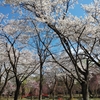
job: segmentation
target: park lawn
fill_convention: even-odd
[[[13,100],[13,98],[8,98],[10,99],[5,98],[1,98],[0,100]],[[20,100],[31,100],[29,99],[24,98],[22,99],[17,99]]]
[[[0,100],[13,100],[13,98],[8,98],[10,99],[2,97],[1,96]],[[100,100],[100,98],[92,98],[89,100]],[[17,99],[20,100],[31,100],[31,99],[23,98],[21,99]],[[51,100],[53,99],[46,98],[44,99],[41,100]],[[71,100],[81,100],[78,98],[74,98]],[[39,100],[37,99],[32,99],[34,100]],[[59,99],[54,99],[57,100]],[[65,100],[67,99],[62,99]]]

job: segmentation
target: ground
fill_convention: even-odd
[[[10,99],[6,98],[1,98],[0,100],[13,100],[13,98],[8,98]],[[89,99],[92,100],[100,100],[100,98],[91,98],[93,99]],[[24,98],[22,99],[18,99],[21,100],[29,100],[31,99]],[[81,99],[74,98],[71,100],[79,100]],[[47,99],[42,99],[45,100],[51,100],[53,99],[45,98]],[[35,100],[39,100],[37,99],[32,99]],[[54,100],[58,100],[60,99],[56,99]],[[61,100],[65,100],[67,99],[63,99]]]

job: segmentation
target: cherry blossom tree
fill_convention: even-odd
[[[4,95],[8,97],[10,96],[14,96],[13,95],[15,91],[16,86],[14,85],[15,84],[10,81],[8,81],[4,89],[3,94]]]
[[[44,30],[47,30],[45,32],[40,29],[41,30],[38,30],[36,24],[35,25],[34,21],[32,21],[33,27],[34,25],[34,29],[35,33],[34,31],[32,36],[31,34],[31,42],[28,44],[33,48],[31,49],[35,49],[38,56],[38,60],[40,68],[39,67],[40,71],[40,82],[39,87],[40,85],[39,94],[39,100],[42,100],[42,92],[43,88],[42,90],[43,76],[43,71],[45,64],[45,62],[49,55],[47,48],[48,47],[50,46],[52,39],[53,38],[46,38],[51,35],[47,33],[49,33],[49,29],[45,28],[45,24],[43,27],[44,27]],[[43,45],[46,44],[46,47]]]
[[[82,90],[83,100],[88,100],[89,98],[88,90],[89,72],[90,63],[93,62],[99,66],[100,66],[99,59],[99,40],[100,42],[99,35],[99,5],[98,0],[94,0],[88,7],[88,5],[84,5],[83,7],[86,11],[87,12],[87,16],[83,18],[79,18],[70,14],[69,11],[70,8],[74,7],[74,4],[77,3],[77,0],[47,0],[49,1],[43,0],[34,0],[36,1],[29,0],[28,2],[25,0],[16,0],[18,1],[10,0],[6,0],[6,2],[18,7],[20,12],[22,6],[22,9],[23,14],[28,14],[28,19],[38,21],[37,26],[42,23],[43,24],[44,24],[53,31],[53,35],[54,34],[59,38],[61,46],[66,53],[67,55],[67,57],[69,57],[74,69],[75,69],[76,73],[76,77],[70,70],[67,69],[65,65],[63,65],[59,62],[58,61],[51,52],[46,46],[45,44],[44,44],[46,48],[49,52],[56,63],[70,73],[73,77],[77,79],[80,84],[82,88]],[[27,10],[27,13],[23,12],[25,10]],[[33,16],[29,16],[29,14],[31,15]],[[41,26],[37,27],[40,28],[40,27]],[[86,62],[83,61],[86,60]],[[81,49],[81,53],[80,51]]]
[[[4,40],[5,39],[1,38],[2,32],[3,27],[4,27],[3,23],[8,19],[5,17],[8,17],[0,13],[0,33],[1,31],[0,36],[0,97],[1,95],[4,91],[4,89],[9,79],[10,81],[11,77],[9,77],[9,73],[11,72],[11,68],[8,58],[7,60],[6,52],[4,44]],[[13,77],[13,76],[12,75],[12,77]]]
[[[89,85],[91,97],[98,97],[98,92],[100,88],[100,80],[99,82],[100,77],[100,73],[94,73],[96,74],[92,73],[92,77],[90,78]]]
[[[56,71],[55,73],[53,72],[47,72],[44,77],[44,78],[46,82],[46,84],[48,84],[49,91],[50,97],[54,100],[55,98],[56,93],[57,79]]]
[[[35,53],[34,55],[27,49],[25,50],[26,45],[27,47],[28,36],[26,34],[22,34],[24,28],[25,31],[25,29],[28,30],[24,32],[28,33],[30,31],[29,27],[27,27],[21,23],[24,21],[20,20],[16,20],[18,21],[12,20],[11,20],[3,27],[1,37],[2,39],[3,37],[5,49],[6,52],[5,52],[11,66],[11,69],[13,73],[15,79],[16,85],[16,89],[15,93],[14,100],[17,100],[18,98],[20,87],[23,81],[25,80],[31,75],[38,69],[38,63],[35,58],[36,58]],[[33,58],[34,56],[34,60]]]
[[[63,76],[63,80],[67,88],[69,96],[69,100],[73,98],[72,94],[72,90],[74,85],[74,78],[70,75],[65,74],[67,75],[65,76]]]

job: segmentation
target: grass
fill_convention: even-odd
[[[1,97],[0,100],[13,100],[13,98],[11,98]],[[21,99],[21,98],[17,100],[32,100],[28,98],[23,98]],[[100,100],[100,98],[92,98],[89,100]],[[80,98],[74,98],[71,100],[83,100]],[[53,99],[46,98],[44,99],[42,100],[51,100]],[[35,100],[39,100],[37,99],[32,99]],[[68,99],[64,99],[62,100],[66,100]],[[54,100],[59,100],[57,99],[56,99]]]

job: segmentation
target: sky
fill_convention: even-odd
[[[71,13],[76,16],[81,17],[79,16],[84,16],[84,12],[80,5],[81,4],[88,4],[92,2],[94,0],[79,0],[79,4],[76,5],[75,8],[70,10]],[[9,5],[5,5],[4,7],[0,5],[0,13],[3,13],[5,15],[9,15],[8,18],[10,19],[15,17],[19,15],[17,14],[13,14],[10,6]]]
[[[81,6],[81,4],[89,4],[94,0],[78,0],[79,3],[76,5],[75,5],[74,9],[71,9],[70,12],[74,15],[80,17],[80,16],[84,16],[85,13]]]
[[[4,6],[0,6],[0,13],[5,14],[3,15],[8,15],[8,18],[11,19],[16,18],[17,15],[18,17],[18,13],[14,13],[13,15],[12,11],[12,7],[11,9],[10,5],[6,5]]]

